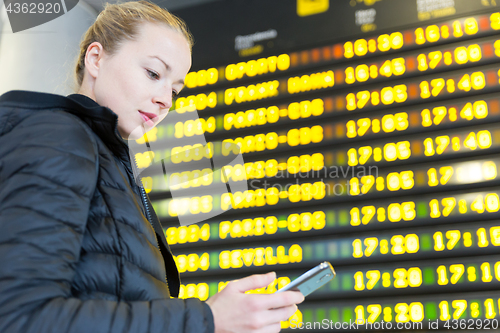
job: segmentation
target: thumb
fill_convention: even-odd
[[[257,274],[249,276],[239,280],[234,281],[233,284],[234,288],[240,292],[244,292],[255,289],[266,287],[276,279],[276,272],[271,272],[266,274]]]

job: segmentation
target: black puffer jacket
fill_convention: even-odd
[[[67,97],[51,94],[26,91],[11,91],[0,96],[0,333],[78,332],[93,333],[105,332],[164,333],[190,332],[197,333],[214,332],[213,317],[208,305],[196,299],[183,300],[169,297],[178,295],[180,281],[176,267],[157,218],[143,188],[138,187],[133,177],[127,143],[120,136],[116,126],[118,116],[107,107],[102,107],[84,95],[74,94]]]

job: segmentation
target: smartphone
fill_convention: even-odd
[[[305,296],[310,294],[324,285],[334,278],[336,274],[331,264],[326,261],[322,263],[306,272],[296,279],[287,285],[278,290],[277,292],[281,292],[289,290],[299,291]]]

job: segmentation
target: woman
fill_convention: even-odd
[[[25,91],[9,91],[0,98],[0,332],[150,332],[279,332],[279,322],[291,316],[304,297],[299,293],[291,292],[269,295],[244,294],[248,290],[264,287],[274,280],[274,273],[252,276],[229,283],[225,289],[205,302],[194,299],[177,299],[180,284],[177,270],[160,225],[143,188],[137,187],[132,173],[127,142],[140,137],[164,118],[172,104],[172,98],[179,93],[191,65],[191,37],[182,21],[154,4],[141,1],[107,6],[84,36],[76,69],[78,93],[67,96]]]

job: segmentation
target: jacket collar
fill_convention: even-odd
[[[90,126],[92,129],[115,155],[125,161],[129,161],[129,151],[128,142],[121,137],[117,127],[118,115],[109,108],[100,105],[92,99],[82,94],[71,94],[65,97],[60,95],[32,91],[18,90],[13,90],[0,95],[0,103],[17,107],[27,107],[31,109],[61,109],[77,116]]]
[[[71,94],[66,97],[80,105],[85,116],[83,120],[87,122],[92,129],[115,154],[123,159],[128,160],[129,156],[128,142],[122,138],[117,128],[118,120],[118,115],[111,110],[110,108],[102,106],[88,96],[80,94]]]

